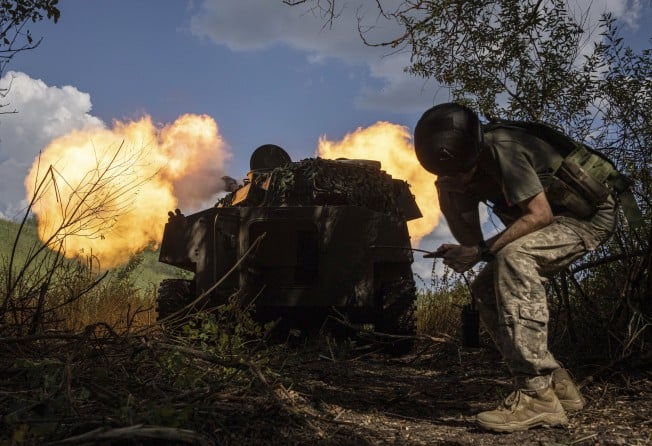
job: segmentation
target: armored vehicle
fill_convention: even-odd
[[[244,183],[220,199],[214,207],[186,216],[178,211],[169,213],[160,250],[160,261],[194,273],[193,280],[167,279],[161,283],[157,300],[158,319],[165,318],[203,295],[206,302],[218,305],[237,294],[243,305],[255,305],[254,317],[262,321],[279,320],[282,326],[308,330],[317,329],[334,309],[353,323],[374,324],[375,331],[393,334],[410,334],[414,332],[415,285],[411,268],[413,259],[406,221],[422,216],[407,183],[384,172],[378,161],[345,159],[331,160],[316,158],[293,162],[282,148],[269,144],[257,148],[251,156],[250,170]]]

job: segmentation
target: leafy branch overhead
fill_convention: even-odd
[[[409,51],[412,57],[406,72],[433,80],[450,89],[452,99],[467,101],[486,116],[539,120],[556,123],[567,129],[575,127],[578,121],[587,117],[600,92],[600,72],[593,71],[600,46],[591,44],[613,30],[614,20],[606,14],[598,25],[589,23],[589,10],[572,11],[565,0],[435,0],[406,0],[395,2],[376,0],[378,13],[358,13],[358,27],[361,38],[367,45]],[[286,5],[308,7],[320,15],[328,24],[343,14],[343,3],[332,0],[282,0]],[[398,25],[397,35],[387,40],[377,40],[372,37],[375,29],[384,29],[389,22]]]
[[[28,25],[48,19],[57,24],[60,17],[58,6],[58,0],[0,0],[0,78],[2,78],[6,68],[15,55],[21,52],[37,48],[42,41],[42,37],[33,37]],[[5,97],[12,85],[0,85],[0,97]],[[3,109],[8,104],[0,104],[0,115]]]

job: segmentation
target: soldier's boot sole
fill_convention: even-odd
[[[551,427],[563,425],[569,422],[565,413],[561,413],[545,413],[539,414],[527,420],[519,421],[510,421],[502,423],[494,423],[478,418],[478,424],[485,429],[497,432],[513,432],[527,430],[534,427],[547,426]]]

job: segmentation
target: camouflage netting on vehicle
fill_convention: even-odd
[[[394,194],[394,188],[391,176],[375,167],[363,163],[328,160],[317,158],[304,160],[276,168],[272,173],[264,203],[265,206],[336,205],[351,205],[365,207],[382,213],[397,213],[397,207]]]

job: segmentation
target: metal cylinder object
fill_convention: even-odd
[[[480,322],[478,309],[473,308],[469,303],[462,308],[461,318],[462,326],[462,343],[463,347],[480,347],[479,332],[479,324]]]

